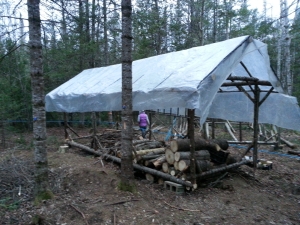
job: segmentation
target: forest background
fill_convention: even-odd
[[[273,17],[269,17],[267,0],[264,1],[262,12],[249,7],[248,0],[135,0],[133,8],[133,59],[135,60],[217,42],[244,35],[250,35],[268,44],[271,65],[282,83],[283,87],[287,94],[293,95],[300,99],[299,52],[300,44],[300,20],[298,6],[299,1],[279,0],[280,15]],[[45,84],[45,93],[47,93],[73,77],[85,69],[121,63],[121,0],[41,0],[43,60],[43,65]],[[29,65],[29,52],[27,47],[28,37],[28,25],[26,7],[26,1],[18,1],[0,0],[0,116],[2,136],[2,143],[8,128],[13,124],[26,129],[32,127],[32,116],[31,91]],[[63,118],[63,114],[53,113],[47,113],[47,125],[57,125]],[[87,114],[70,114],[70,120],[76,120],[80,123],[87,122],[92,118]],[[104,112],[101,116],[102,121],[108,120],[108,114]]]

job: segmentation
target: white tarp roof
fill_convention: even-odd
[[[133,110],[184,108],[196,109],[196,115],[201,117],[201,124],[205,121],[207,117],[249,122],[253,122],[253,104],[243,92],[226,92],[227,90],[236,91],[235,87],[222,88],[223,93],[218,93],[220,87],[229,76],[249,76],[245,68],[249,71],[252,76],[272,83],[274,90],[280,93],[272,93],[260,107],[259,123],[270,123],[288,129],[300,130],[300,111],[296,98],[284,95],[279,82],[270,67],[266,44],[247,36],[240,37],[208,45],[165,54],[134,61],[132,74],[133,90]],[[121,64],[90,69],[85,70],[46,95],[46,111],[69,112],[114,111],[121,110],[122,76]],[[246,66],[244,67],[239,63],[241,62]],[[264,94],[260,94],[262,99]]]

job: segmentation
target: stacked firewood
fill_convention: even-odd
[[[190,139],[177,139],[171,141],[169,146],[165,147],[164,146],[158,147],[160,143],[155,143],[158,145],[152,145],[150,141],[146,142],[148,147],[152,146],[153,148],[146,149],[140,150],[136,147],[140,146],[139,144],[135,144],[135,157],[134,161],[139,164],[142,164],[143,166],[155,169],[183,180],[188,180],[190,176]],[[213,168],[214,164],[225,164],[229,154],[227,150],[229,146],[226,140],[206,140],[201,138],[195,139],[195,152],[194,156],[196,168],[196,173],[200,174],[202,172],[208,171]],[[155,181],[162,182],[162,179],[154,176],[150,174],[146,174],[146,178],[150,181]]]

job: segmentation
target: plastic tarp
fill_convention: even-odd
[[[132,66],[133,98],[133,110],[160,109],[174,109],[181,108],[180,112],[187,108],[196,109],[196,115],[200,116],[202,125],[207,117],[225,119],[236,121],[244,121],[253,122],[253,104],[243,92],[238,92],[236,87],[220,87],[229,76],[252,76],[261,80],[270,81],[276,93],[272,93],[260,107],[259,123],[270,123],[285,128],[296,130],[300,130],[300,111],[296,98],[284,95],[280,83],[270,67],[266,44],[254,39],[249,35],[240,37],[208,45],[165,54],[134,61]],[[112,111],[118,111],[122,109],[121,95],[122,85],[122,75],[121,64],[85,70],[46,95],[46,111],[71,112]],[[270,89],[262,86],[261,90]],[[262,92],[261,97],[262,98],[266,92]],[[282,116],[284,111],[287,116]],[[251,95],[251,91],[246,89]]]

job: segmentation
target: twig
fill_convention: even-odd
[[[81,212],[81,211],[71,204],[70,205],[71,207],[75,209],[75,210],[81,214],[86,224],[87,225],[89,225],[88,221],[87,221],[85,216],[84,213]]]
[[[169,204],[165,201],[163,202],[172,208],[176,208],[175,209],[186,211],[197,212],[203,212],[200,210],[193,210],[181,208],[173,206]]]
[[[221,180],[222,179],[229,173],[227,172],[225,173],[221,176],[215,181],[210,183],[208,186],[209,187],[213,187],[218,184]]]
[[[107,206],[121,204],[128,202],[135,201],[140,201],[140,199],[133,199],[129,200],[126,200],[113,203],[106,204],[103,206]]]

